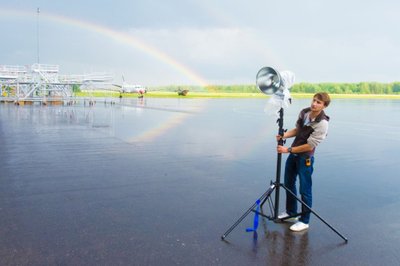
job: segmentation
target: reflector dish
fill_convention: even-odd
[[[259,90],[265,94],[266,94],[270,95],[275,93],[280,89],[281,85],[281,78],[279,72],[270,67],[262,67],[258,72],[256,76],[256,84]]]

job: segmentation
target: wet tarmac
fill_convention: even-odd
[[[134,99],[113,105],[98,103],[92,107],[79,104],[72,106],[16,106],[8,104],[0,104],[0,265],[400,265],[400,181],[398,171],[400,143],[398,139],[400,101],[382,100],[336,100],[326,111],[331,117],[329,136],[317,150],[313,182],[314,210],[328,222],[349,239],[347,243],[316,217],[312,216],[309,230],[299,233],[289,231],[290,224],[261,220],[256,235],[244,231],[253,224],[254,213],[249,214],[222,242],[220,237],[257,199],[275,178],[276,158],[274,137],[277,131],[275,118],[264,114],[265,100],[244,99],[238,100],[224,99],[202,100],[180,99]],[[295,100],[293,105],[285,111],[285,128],[293,126],[299,110],[309,104],[309,100]],[[284,205],[284,192],[281,190],[281,211]]]

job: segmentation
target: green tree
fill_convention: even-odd
[[[73,83],[72,90],[74,93],[79,92],[81,92],[80,86],[78,84],[74,84]]]
[[[393,93],[400,93],[400,82],[394,82],[392,85],[392,89]]]

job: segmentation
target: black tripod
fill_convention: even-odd
[[[287,188],[284,184],[280,183],[281,171],[281,166],[282,154],[278,152],[277,157],[276,180],[277,181],[273,182],[271,180],[271,184],[267,191],[244,213],[221,237],[223,241],[241,222],[247,215],[253,212],[263,217],[276,222],[282,221],[304,214],[300,213],[286,217],[282,219],[278,218],[279,207],[280,187],[284,188],[284,189],[299,201],[302,205],[306,207],[307,211],[312,213],[324,223],[338,235],[347,243],[348,239],[340,233],[313,210],[291,191]],[[283,128],[283,108],[280,108],[279,113],[279,118],[277,122],[279,126],[279,135],[283,137],[285,131]],[[268,199],[270,204],[271,209],[274,209],[271,216],[267,216],[263,214],[262,209],[263,206]],[[271,194],[275,191],[275,205],[273,205],[271,198]],[[278,142],[279,145],[283,145],[285,143],[282,137]],[[257,205],[261,202],[260,207],[261,213],[256,209]]]

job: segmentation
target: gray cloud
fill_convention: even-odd
[[[211,83],[253,83],[257,70],[264,65],[270,65],[282,69],[290,69],[296,73],[299,81],[319,82],[328,81],[346,82],[375,81],[389,82],[399,80],[397,70],[400,66],[399,37],[397,28],[400,18],[395,14],[400,4],[394,1],[375,2],[371,1],[237,1],[163,1],[159,0],[133,1],[71,1],[65,4],[60,1],[19,1],[0,3],[3,10],[32,11],[32,16],[8,16],[1,10],[0,31],[2,35],[1,64],[30,64],[36,61],[36,7],[40,5],[43,15],[48,12],[99,25],[133,37],[160,54],[168,56],[169,60],[163,60],[150,52],[101,34],[76,27],[44,19],[40,20],[40,53],[44,63],[60,64],[62,71],[70,73],[105,70],[114,72],[117,77],[123,75],[134,82],[149,84],[192,84],[199,82],[186,74],[182,68],[201,77]]]

